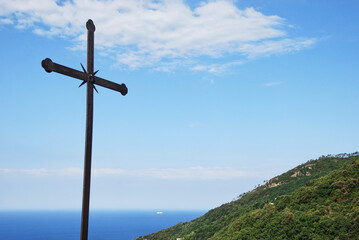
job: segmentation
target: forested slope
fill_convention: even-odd
[[[240,195],[238,200],[230,202],[210,211],[203,216],[188,223],[181,223],[159,232],[138,238],[140,240],[164,239],[168,240],[180,238],[185,239],[269,239],[358,239],[359,231],[359,160],[358,153],[344,154],[333,156],[323,156],[316,160],[312,160],[270,180],[265,184],[251,191]]]

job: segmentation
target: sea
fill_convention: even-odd
[[[88,240],[129,240],[137,237],[146,235],[169,227],[181,222],[187,222],[203,215],[206,211],[178,211],[170,210],[166,211],[150,210],[90,210]],[[64,211],[54,210],[50,211],[46,210],[13,210],[9,211],[0,211],[0,240],[7,240],[80,240],[81,211],[69,210]]]

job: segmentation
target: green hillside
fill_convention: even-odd
[[[358,239],[359,233],[359,157],[357,152],[352,154],[341,154],[334,156],[323,156],[316,160],[312,160],[268,181],[263,185],[249,192],[240,195],[237,200],[223,205],[210,211],[203,216],[187,223],[180,223],[172,227],[153,234],[138,238],[138,240],[162,240],[170,240],[180,238],[184,240],[193,239],[232,239],[338,239]]]

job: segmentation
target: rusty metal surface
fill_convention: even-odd
[[[85,146],[84,169],[83,192],[81,226],[81,240],[88,240],[88,229],[89,215],[90,195],[91,170],[92,152],[93,121],[93,89],[97,90],[94,84],[120,92],[123,96],[127,94],[128,90],[125,84],[118,84],[101,78],[94,75],[99,71],[94,72],[94,39],[95,25],[91,19],[86,22],[87,32],[87,72],[81,64],[83,71],[79,71],[53,62],[51,59],[47,58],[42,61],[42,66],[47,73],[55,72],[84,81],[78,86],[80,87],[86,83],[87,83],[86,119]]]

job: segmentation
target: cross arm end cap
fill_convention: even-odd
[[[121,89],[120,93],[124,96],[128,93],[128,89],[126,85],[125,84],[121,84],[122,89]]]
[[[53,63],[51,59],[47,58],[43,60],[42,60],[41,64],[43,68],[44,68],[46,72],[51,73],[53,70],[52,71],[53,67]]]

